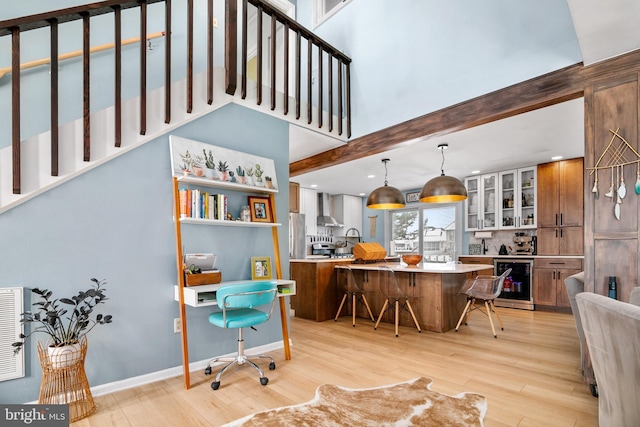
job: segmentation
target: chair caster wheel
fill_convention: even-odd
[[[260,379],[260,383],[264,386],[266,386],[268,384],[269,380],[267,377],[261,377]]]
[[[207,375],[211,375],[212,371],[212,368],[209,366],[207,366],[204,372],[206,376]]]
[[[275,362],[271,362],[269,365],[269,370],[274,370],[276,369],[276,365]]]
[[[220,382],[219,381],[215,381],[211,383],[211,387],[214,391],[215,390],[219,389],[220,385]]]

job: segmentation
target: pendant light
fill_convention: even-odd
[[[444,203],[461,201],[467,199],[467,191],[463,183],[459,180],[453,177],[445,176],[444,171],[444,151],[448,146],[447,142],[438,145],[442,155],[441,176],[431,179],[424,185],[420,194],[420,202],[431,203]]]
[[[375,189],[369,196],[367,200],[367,207],[371,209],[394,209],[401,208],[405,206],[403,194],[398,189],[388,186],[387,177],[387,164],[391,159],[381,159],[385,166],[385,175],[384,186]]]

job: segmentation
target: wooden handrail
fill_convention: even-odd
[[[20,70],[24,70],[44,65],[51,64],[51,58],[44,58],[20,64]],[[66,53],[65,53],[58,56],[58,61],[60,61],[76,57],[82,56],[84,50],[78,50]],[[110,49],[115,47],[115,43],[107,43],[90,48],[90,53],[93,53]],[[132,37],[122,41],[120,45],[126,45],[135,43],[140,41],[140,37]],[[0,79],[6,75],[12,73],[12,66],[0,68]],[[165,32],[156,32],[147,35],[146,40],[148,40],[164,36]]]

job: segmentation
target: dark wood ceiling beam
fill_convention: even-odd
[[[297,176],[305,173],[395,149],[416,140],[439,136],[470,128],[519,114],[581,97],[586,87],[621,73],[636,72],[640,66],[640,50],[586,67],[579,63],[511,86],[407,121],[355,139],[343,146],[294,162],[290,163],[290,176]]]

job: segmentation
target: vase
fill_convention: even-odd
[[[79,343],[61,346],[48,346],[47,349],[48,357],[51,364],[52,368],[57,369],[68,367],[74,365],[82,360],[81,344]]]

